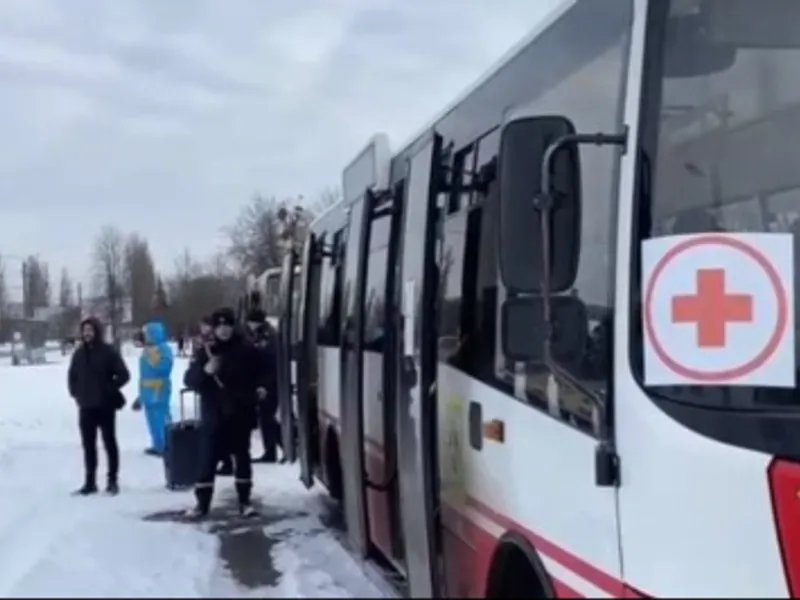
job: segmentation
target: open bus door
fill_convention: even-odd
[[[311,231],[306,241],[302,262],[299,299],[296,313],[300,318],[295,357],[296,365],[296,401],[298,448],[300,467],[300,479],[307,488],[313,487],[315,468],[319,459],[319,445],[318,441],[319,429],[318,417],[316,356],[317,352],[317,319],[319,312],[320,265],[325,251],[321,240]]]
[[[365,370],[365,352],[376,352],[368,343],[366,325],[369,300],[367,291],[376,285],[381,287],[384,298],[393,299],[396,295],[396,269],[400,207],[402,198],[368,189],[352,208],[345,261],[345,290],[350,290],[345,315],[345,336],[343,345],[342,398],[346,399],[341,408],[343,455],[343,471],[346,478],[345,512],[352,544],[365,556],[373,544],[397,565],[402,562],[404,549],[400,519],[397,473],[396,387],[394,383],[397,367],[396,303],[387,302],[380,314],[384,340],[380,363],[380,375]],[[378,244],[388,243],[388,252],[375,254],[378,258],[372,264],[385,271],[386,277],[370,280],[373,234],[377,235]],[[369,527],[378,521],[375,532]],[[388,511],[388,523],[382,520]],[[367,422],[372,427],[368,433]]]
[[[364,449],[363,388],[363,357],[364,323],[363,298],[365,291],[367,256],[370,231],[368,224],[371,212],[371,194],[367,194],[350,205],[349,212],[343,285],[343,325],[341,347],[341,373],[340,384],[341,456],[344,496],[343,503],[348,536],[354,549],[364,558],[369,554],[370,544],[369,524],[366,515],[367,506]]]
[[[438,274],[435,255],[437,197],[442,163],[442,137],[434,133],[424,147],[407,162],[406,199],[401,232],[401,259],[399,269],[399,303],[401,308],[399,373],[397,378],[398,390],[398,441],[400,501],[409,597],[442,597],[439,568],[437,462],[435,382],[436,362],[436,301]]]
[[[295,353],[293,345],[292,325],[294,320],[294,292],[296,257],[294,252],[290,251],[286,255],[283,262],[280,279],[279,293],[280,305],[278,328],[277,376],[278,390],[278,404],[281,429],[282,445],[284,455],[289,462],[295,462],[296,456],[292,424],[294,419],[293,410],[293,404],[294,384],[292,374],[292,363]]]

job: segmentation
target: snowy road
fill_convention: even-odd
[[[222,478],[213,517],[204,525],[177,523],[175,516],[192,502],[190,493],[165,491],[161,461],[142,454],[147,441],[143,416],[127,409],[120,414],[118,426],[122,457],[121,476],[122,493],[117,497],[73,497],[69,493],[81,484],[82,468],[75,407],[65,392],[66,363],[14,368],[0,361],[0,597],[375,597],[382,594],[324,525],[330,507],[321,491],[309,493],[298,483],[295,467],[257,466],[255,496],[262,507],[262,518],[249,524],[233,516],[231,480]],[[183,372],[184,364],[175,365],[176,382]],[[135,358],[130,355],[127,359],[135,375]],[[130,400],[135,395],[132,386],[126,392]]]

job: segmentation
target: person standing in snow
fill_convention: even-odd
[[[79,425],[83,451],[85,474],[84,485],[75,493],[88,496],[97,492],[96,472],[98,464],[97,447],[97,433],[99,429],[106,452],[108,469],[106,491],[113,495],[118,494],[119,453],[116,435],[116,411],[124,408],[125,400],[121,390],[130,379],[130,374],[121,356],[113,346],[102,341],[103,327],[98,319],[91,317],[81,321],[81,344],[73,353],[68,371],[68,388],[70,396],[75,400],[79,410]]]
[[[199,353],[207,354],[208,348],[214,343],[214,328],[212,324],[212,318],[210,315],[201,318],[199,322],[199,334],[195,339],[195,346],[192,352],[193,356]],[[234,472],[232,452],[230,443],[225,437],[224,432],[220,432],[220,438],[218,442],[218,466],[217,475],[224,476],[232,476]]]
[[[171,421],[170,403],[172,394],[171,376],[174,360],[171,348],[167,342],[166,330],[162,322],[152,321],[143,327],[145,345],[139,360],[140,379],[139,384],[139,396],[134,406],[137,410],[143,407],[152,445],[144,452],[156,456],[162,456],[165,450],[166,438],[166,430]]]
[[[235,328],[236,320],[234,310],[223,307],[212,314],[213,340],[195,353],[184,377],[185,386],[200,394],[201,426],[205,439],[200,476],[195,487],[196,506],[188,512],[188,517],[197,519],[205,517],[210,511],[217,465],[222,446],[229,443],[234,457],[235,486],[241,514],[247,517],[256,514],[251,504],[252,468],[250,453],[250,438],[255,415],[255,398],[267,394],[260,374],[259,356],[254,346]]]
[[[249,311],[246,320],[250,339],[260,356],[260,365],[262,379],[264,383],[265,394],[257,399],[257,424],[261,435],[263,447],[263,454],[256,462],[273,463],[277,462],[277,447],[280,443],[280,426],[277,420],[278,403],[277,398],[278,389],[277,380],[277,361],[275,349],[276,335],[266,320],[266,313],[262,310],[257,308]]]

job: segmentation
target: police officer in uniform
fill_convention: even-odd
[[[235,328],[236,318],[233,309],[223,307],[212,314],[213,339],[195,352],[184,378],[184,385],[200,394],[201,422],[205,440],[200,476],[195,488],[196,504],[187,516],[198,519],[206,516],[210,510],[218,461],[228,443],[233,456],[235,484],[241,514],[245,516],[255,515],[255,511],[251,504],[252,472],[250,453],[250,436],[255,417],[256,400],[268,396],[261,369],[259,354],[250,341]]]

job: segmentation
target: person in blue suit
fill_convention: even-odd
[[[161,322],[151,321],[144,326],[145,345],[139,361],[140,371],[139,398],[137,403],[144,411],[152,443],[152,447],[146,450],[148,454],[160,456],[164,454],[166,439],[166,429],[171,422],[170,402],[172,393],[171,376],[174,359],[172,351],[167,342],[166,328]]]

